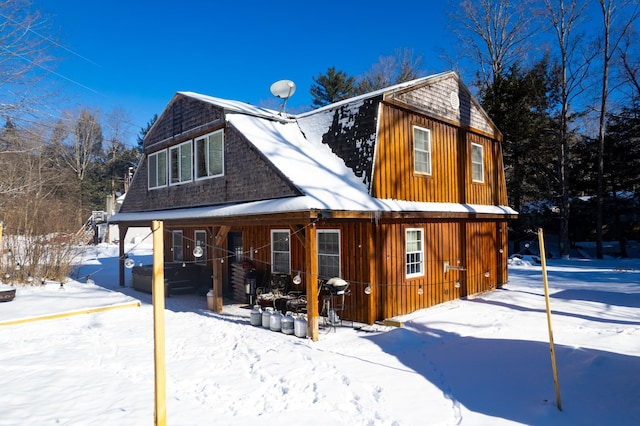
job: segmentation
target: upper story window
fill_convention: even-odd
[[[406,238],[405,242],[406,246],[406,277],[408,278],[420,276],[424,275],[424,247],[423,230],[419,228],[411,228],[406,230]]]
[[[484,182],[484,149],[482,145],[476,144],[471,144],[472,151],[471,155],[472,171],[472,182]]]
[[[340,277],[340,230],[317,230],[317,245],[318,267],[318,275],[320,278],[327,279],[334,277]]]
[[[148,188],[151,189],[167,186],[167,150],[163,150],[149,155],[148,160]]]
[[[192,145],[191,141],[187,141],[176,146],[170,148],[169,152],[170,154],[170,185],[178,184],[193,181],[193,164]]]
[[[431,135],[429,129],[413,126],[413,137],[414,171],[415,173],[431,175],[432,171],[431,162]]]
[[[271,248],[272,246],[271,254],[272,258],[271,267],[273,273],[283,273],[290,274],[290,234],[289,230],[271,230]]]
[[[202,179],[224,175],[224,144],[223,129],[195,139],[196,149],[196,179]]]

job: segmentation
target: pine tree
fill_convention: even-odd
[[[329,67],[325,74],[321,74],[313,78],[314,83],[310,89],[310,93],[313,99],[313,105],[316,107],[321,107],[353,96],[355,92],[355,78],[350,76],[343,71],[339,71],[334,67]]]

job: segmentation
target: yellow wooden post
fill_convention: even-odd
[[[153,243],[153,271],[152,298],[154,318],[154,353],[155,375],[155,392],[154,425],[166,426],[166,377],[165,354],[165,330],[164,321],[165,299],[164,268],[164,239],[163,222],[159,221],[152,221]]]
[[[319,337],[318,286],[318,273],[317,250],[317,237],[315,225],[309,227],[305,235],[305,243],[307,279],[308,280],[306,285],[308,298],[307,302],[308,326],[308,335],[312,341],[317,341]]]
[[[538,238],[540,249],[540,254],[542,267],[544,287],[546,306],[547,319],[549,336],[553,376],[555,388],[557,404],[557,408],[562,412],[562,407],[556,361],[552,328],[550,305],[547,274],[546,267],[546,255],[545,253],[543,231],[540,227],[538,233]]]

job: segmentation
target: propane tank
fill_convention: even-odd
[[[282,333],[289,335],[295,334],[294,333],[294,318],[291,312],[287,312],[285,316],[282,318],[281,325],[281,329]]]
[[[307,321],[304,315],[300,314],[294,321],[294,333],[296,337],[305,338],[307,335]]]
[[[262,327],[265,328],[269,328],[270,326],[270,318],[272,314],[273,308],[269,307],[267,307],[262,313],[262,318],[261,316],[262,323]]]
[[[271,331],[281,331],[282,314],[278,311],[276,311],[271,315],[270,320],[270,325],[269,327]]]
[[[250,313],[250,321],[251,325],[256,326],[261,326],[262,316],[262,311],[259,305],[255,305]]]

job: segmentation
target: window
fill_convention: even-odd
[[[271,248],[272,246],[271,254],[272,258],[271,265],[271,269],[273,273],[283,273],[290,274],[290,235],[289,230],[271,230]]]
[[[472,182],[484,182],[484,155],[483,146],[478,144],[472,144],[472,154],[471,158],[472,164]]]
[[[196,230],[194,234],[194,238],[195,242],[194,243],[196,247],[201,247],[203,251],[202,256],[194,258],[196,263],[207,263],[207,250],[206,252],[207,245],[206,243],[207,239],[207,232],[203,230]]]
[[[318,274],[320,278],[325,279],[341,276],[340,271],[340,235],[339,230],[317,230],[317,237],[318,265]]]
[[[431,145],[430,130],[415,126],[413,127],[414,145],[414,172],[417,173],[431,175]]]
[[[173,261],[184,261],[183,254],[183,233],[180,229],[180,231],[172,231],[172,247]]]
[[[423,230],[412,228],[406,230],[406,274],[407,278],[425,275],[424,274],[424,251]]]
[[[193,166],[192,153],[192,145],[191,141],[186,142],[170,148],[170,183],[173,185],[192,181],[192,170]]]
[[[196,139],[196,178],[201,179],[219,176],[223,175],[224,171],[223,164],[224,156],[223,129]]]
[[[149,155],[148,166],[148,185],[149,189],[167,186],[167,154],[166,149]]]

